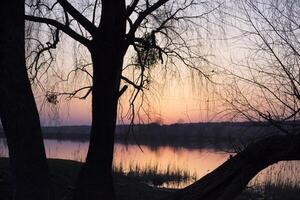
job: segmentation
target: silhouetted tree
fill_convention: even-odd
[[[300,97],[299,92],[300,84],[299,75],[300,45],[298,41],[300,36],[298,32],[300,22],[300,18],[297,13],[300,5],[293,1],[241,1],[239,15],[243,17],[243,26],[240,30],[244,36],[247,47],[248,55],[239,64],[237,60],[236,68],[240,69],[235,71],[224,70],[230,77],[231,84],[228,84],[226,99],[233,109],[234,114],[250,121],[261,122],[268,122],[282,132],[289,135],[299,134],[299,124],[300,112],[299,103]]]
[[[59,40],[60,32],[63,32],[87,48],[90,53],[94,71],[91,73],[83,67],[79,68],[92,76],[92,84],[70,93],[64,93],[74,97],[79,91],[88,90],[83,99],[92,92],[92,115],[93,119],[89,149],[86,162],[80,173],[75,190],[74,199],[114,199],[113,183],[111,173],[114,133],[118,98],[123,94],[129,85],[135,89],[132,102],[149,81],[148,73],[153,65],[174,58],[191,68],[199,69],[193,62],[196,55],[191,51],[192,47],[188,45],[180,32],[175,28],[182,21],[193,24],[195,20],[205,15],[187,15],[184,11],[202,4],[192,0],[179,2],[164,0],[158,0],[154,2],[134,0],[127,6],[125,1],[97,1],[81,8],[79,4],[76,8],[66,0],[57,0],[49,3],[40,1],[26,3],[28,11],[26,19],[35,22],[46,24],[51,31],[54,40],[41,45],[39,51],[34,52],[35,56],[29,67],[29,72],[33,72],[33,79],[40,66],[39,59],[43,52],[48,52],[52,61],[52,56],[49,50],[56,47]],[[254,105],[237,87],[238,95],[243,101],[235,100],[230,102],[238,112],[250,119],[263,119],[271,123],[287,134],[269,137],[252,144],[211,173],[193,184],[175,194],[171,199],[233,199],[260,170],[278,161],[299,159],[299,136],[298,121],[299,111],[298,107],[299,95],[298,64],[297,37],[298,19],[293,9],[295,5],[287,2],[265,4],[258,2],[245,1],[242,6],[247,21],[254,30],[247,32],[253,34],[263,42],[258,46],[269,56],[273,69],[269,72],[265,66],[254,72],[261,73],[275,81],[271,85],[254,75],[250,79],[235,75],[240,79],[259,87],[265,100],[263,111]],[[41,196],[49,192],[47,166],[44,159],[44,153],[38,121],[38,117],[25,71],[20,60],[10,58],[11,66],[16,66],[13,72],[3,66],[10,62],[5,60],[16,54],[4,50],[11,50],[8,41],[1,41],[1,45],[4,56],[1,65],[1,95],[12,91],[13,95],[3,95],[1,102],[1,117],[8,140],[13,169],[16,175],[17,190],[20,183],[30,188],[25,195],[32,195],[36,192]],[[130,46],[136,53],[132,63],[125,67],[135,67],[139,72],[138,78],[131,80],[122,74],[124,57]],[[40,175],[33,183],[41,183],[39,190],[32,190],[34,184],[29,184],[25,181],[34,168],[26,167],[24,158],[41,167],[33,172]],[[13,115],[21,118],[17,125],[11,126],[8,113],[18,113]],[[57,93],[47,93],[48,102],[57,103]],[[22,137],[19,127],[24,132],[29,133],[29,124],[33,139],[29,141],[29,137]],[[269,25],[269,29],[260,29],[257,25]],[[9,33],[24,33],[20,28]],[[0,13],[6,16],[14,13],[7,13],[7,9]],[[127,84],[120,89],[121,79]],[[269,6],[273,9],[265,9],[271,12],[264,13],[264,9]],[[8,73],[11,79],[5,82]],[[239,106],[246,106],[247,109],[239,109]],[[23,178],[18,179],[21,170]],[[20,85],[26,89],[18,90]],[[257,16],[250,14],[251,9]],[[24,123],[31,119],[33,123]],[[273,13],[272,19],[267,15]],[[21,101],[25,106],[19,107]],[[291,121],[293,125],[286,128]],[[21,76],[14,80],[13,76]],[[91,12],[85,11],[91,8]],[[284,23],[279,19],[285,19]],[[14,103],[13,106],[5,106]],[[18,157],[19,152],[22,156]]]
[[[292,137],[279,135],[275,135],[270,137],[260,140],[249,145],[243,150],[207,175],[199,180],[183,189],[180,190],[166,199],[173,200],[196,200],[200,199],[211,200],[216,200],[233,199],[243,191],[251,179],[257,175],[260,171],[269,166],[280,161],[299,160],[300,158],[299,154],[300,146],[300,136],[296,135]]]
[[[61,31],[88,49],[90,54],[93,68],[91,73],[85,68],[89,65],[84,65],[73,71],[82,70],[92,77],[92,84],[66,94],[72,96],[77,95],[86,89],[87,93],[80,98],[86,98],[92,91],[92,122],[89,147],[86,160],[78,178],[75,190],[74,199],[114,199],[113,179],[111,174],[114,144],[114,135],[117,113],[117,106],[119,98],[130,85],[135,89],[131,99],[131,105],[134,113],[134,103],[137,96],[145,87],[150,80],[149,75],[152,66],[161,63],[179,62],[202,73],[199,69],[199,62],[204,60],[200,55],[193,52],[194,40],[192,44],[183,36],[189,30],[189,26],[196,25],[198,20],[206,16],[216,8],[209,7],[205,1],[189,0],[176,1],[168,0],[143,1],[137,0],[128,1],[122,0],[107,0],[77,3],[64,0],[55,1],[35,1],[27,4],[28,12],[25,18],[29,21],[46,24],[53,36],[53,42],[49,42],[45,45],[40,44],[40,51],[34,54],[33,62],[29,62],[29,72],[33,72],[35,76],[40,66],[38,60],[42,52],[49,52],[50,48],[55,48]],[[133,80],[123,75],[123,70],[130,67],[139,71]],[[124,57],[129,49],[137,54],[129,65],[124,66]],[[60,93],[48,93],[47,98],[51,103]],[[124,86],[120,89],[120,81],[124,81]],[[51,60],[51,52],[49,58]]]
[[[225,100],[229,103],[232,116],[236,116],[239,120],[244,119],[263,125],[272,126],[276,127],[278,131],[273,133],[274,135],[261,138],[249,145],[235,156],[227,161],[215,170],[198,181],[180,191],[169,199],[186,199],[190,200],[203,199],[207,200],[218,199],[233,199],[245,188],[248,183],[258,172],[271,165],[280,161],[299,160],[300,142],[300,125],[299,104],[300,100],[299,91],[300,87],[299,76],[299,36],[299,27],[300,22],[299,11],[300,6],[298,1],[260,1],[247,0],[243,1],[235,1],[234,10],[229,15],[235,16],[234,24],[242,34],[246,48],[250,56],[245,59],[240,63],[234,65],[234,70],[230,72],[229,68],[222,68],[224,75],[229,75],[229,80],[233,83],[228,84],[224,91]]]
[[[86,2],[82,4],[71,4],[65,0],[49,2],[39,1],[27,4],[28,10],[26,19],[35,22],[46,24],[53,34],[53,41],[41,46],[35,58],[39,58],[42,52],[56,47],[60,33],[63,32],[87,48],[91,55],[93,68],[91,74],[86,68],[87,64],[75,69],[86,72],[93,80],[92,84],[67,94],[71,96],[77,95],[80,91],[88,90],[83,99],[92,92],[92,124],[90,144],[86,162],[80,173],[75,190],[75,199],[114,199],[113,183],[111,173],[114,133],[118,98],[124,93],[128,86],[132,86],[135,90],[132,99],[132,103],[150,80],[148,75],[152,65],[168,61],[175,63],[171,58],[176,58],[187,66],[198,70],[195,57],[201,58],[194,53],[182,34],[176,27],[183,25],[182,21],[190,25],[196,23],[193,19],[198,19],[204,16],[194,11],[187,15],[185,11],[203,4],[196,1],[170,1],[166,0],[148,1],[133,0],[127,6],[125,1],[118,0]],[[298,25],[296,12],[291,12],[296,5],[287,1],[282,3],[273,1],[269,4],[262,2],[241,1],[240,8],[246,18],[241,21],[251,26],[252,30],[247,32],[264,42],[258,46],[263,51],[272,59],[272,66],[275,70],[268,71],[265,65],[260,65],[261,69],[254,71],[259,74],[263,74],[275,81],[268,84],[255,76],[248,79],[235,75],[248,83],[258,86],[265,101],[263,111],[256,107],[237,89],[232,97],[243,98],[243,102],[236,99],[230,102],[238,112],[250,119],[262,119],[271,123],[283,131],[291,131],[292,134],[282,135],[276,135],[253,143],[214,171],[198,181],[175,194],[169,199],[233,199],[260,170],[280,160],[292,160],[299,159],[299,137],[298,122],[299,82],[294,70],[299,68],[297,60],[297,33]],[[123,69],[133,67],[139,71],[137,78],[132,80],[122,75]],[[136,55],[130,64],[124,67],[123,58],[131,47]],[[39,66],[34,58],[29,66],[30,72],[36,72]],[[48,101],[56,103],[58,93],[48,93],[47,97]],[[269,29],[259,29],[256,25],[269,25]],[[292,128],[286,129],[286,124],[293,122]],[[125,85],[120,89],[121,79]],[[273,14],[272,19],[264,14]],[[256,13],[256,17],[251,15],[250,11]],[[241,13],[235,19],[241,19]],[[269,5],[273,9],[266,9]],[[282,52],[279,57],[278,52]]]
[[[0,115],[8,146],[11,170],[13,175],[13,179],[15,191],[14,199],[34,199],[38,200],[45,199],[51,199],[50,190],[50,177],[44,149],[38,112],[36,107],[29,80],[27,75],[25,61],[24,36],[24,1],[14,0],[2,2],[0,9],[0,19],[1,19],[0,34]]]

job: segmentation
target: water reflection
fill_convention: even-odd
[[[155,148],[153,148],[143,145],[139,146],[135,145],[130,145],[116,144],[114,154],[114,166],[123,168],[123,171],[127,172],[136,167],[142,169],[156,167],[158,172],[163,172],[170,168],[188,172],[199,179],[216,168],[229,158],[230,154],[209,148],[196,149],[180,148],[176,148],[167,146]],[[280,162],[264,170],[255,178],[251,182],[252,186],[263,183],[267,181],[276,183],[279,179],[282,182],[287,182],[300,185],[300,161],[294,161],[292,162]],[[48,158],[59,158],[79,161],[84,162],[86,155],[88,146],[88,142],[81,142],[50,140],[45,140],[45,149]],[[162,187],[181,188],[191,183],[191,181],[177,183],[175,182],[163,183]],[[0,156],[8,156],[7,146],[4,140],[0,140]]]

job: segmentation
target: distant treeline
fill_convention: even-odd
[[[209,145],[226,145],[231,144],[235,145],[239,143],[243,144],[253,140],[273,134],[279,134],[278,129],[268,125],[267,123],[233,122],[211,122],[209,123],[195,123],[183,124],[161,125],[155,123],[149,124],[123,125],[117,125],[115,138],[117,142],[132,144],[144,144],[157,146],[166,145],[183,146],[198,147],[202,145],[208,146]],[[80,140],[85,141],[89,139],[90,126],[61,126],[57,127],[43,127],[43,132],[44,138],[50,139],[69,140]],[[2,128],[0,130],[0,136],[4,136]]]
[[[206,147],[229,149],[237,148],[257,139],[274,134],[280,134],[277,129],[266,124],[243,122],[212,122],[210,123],[196,123],[182,124],[162,125],[156,124],[136,125],[131,128],[127,125],[118,126],[116,133],[116,140],[119,142],[123,142],[131,144],[137,143],[138,144],[144,144],[156,146],[170,145],[180,147],[180,146],[193,148]]]

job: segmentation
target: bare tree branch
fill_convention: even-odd
[[[95,35],[95,34],[97,30],[93,23],[91,22],[76,9],[66,0],[58,0],[59,4],[77,21],[79,22],[81,26],[85,28],[91,35]]]
[[[52,19],[39,17],[27,15],[25,15],[25,19],[29,21],[40,23],[48,24],[52,26],[53,26],[62,31],[68,35],[75,40],[79,42],[85,46],[88,46],[90,43],[90,41],[84,37],[80,35],[69,27],[68,26],[61,23],[57,21]]]
[[[137,30],[141,24],[144,19],[150,14],[154,11],[156,10],[170,0],[159,0],[151,6],[149,7],[145,10],[140,13],[135,21],[132,25],[128,33],[127,34],[127,44],[129,45],[132,41]]]

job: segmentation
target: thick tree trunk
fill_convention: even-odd
[[[114,199],[114,193],[112,175],[112,164],[114,144],[114,136],[117,111],[117,99],[119,83],[116,78],[115,72],[111,72],[111,66],[114,62],[114,58],[110,55],[100,51],[97,55],[93,55],[93,64],[95,68],[93,78],[93,86],[92,113],[93,121],[91,129],[90,142],[89,148],[85,164],[79,176],[77,188],[78,188],[75,200],[76,199]],[[100,67],[103,70],[98,71]],[[114,83],[110,80],[115,80]]]
[[[193,184],[179,191],[167,199],[174,200],[230,200],[235,198],[246,186],[251,179],[262,170],[268,166],[273,164],[279,161],[298,160],[300,159],[300,135],[295,136],[272,136],[259,141],[248,146],[246,149],[227,161],[215,170]]]
[[[125,51],[123,46],[125,38],[125,24],[126,20],[125,15],[125,0],[117,0],[109,1],[107,0],[102,2],[102,17],[99,32],[92,42],[93,44],[89,48],[91,54],[93,65],[92,117],[92,123],[90,139],[90,143],[87,156],[86,161],[79,175],[74,194],[74,200],[96,200],[107,199],[111,200],[115,199],[114,189],[112,175],[112,165],[114,145],[114,136],[117,113],[117,105],[118,101],[121,72],[123,64],[123,59]]]
[[[29,199],[33,200],[50,199],[50,177],[44,149],[38,113],[27,74],[25,65],[24,38],[24,1],[14,0],[2,2],[0,8],[0,21],[1,19],[0,33],[0,115],[7,140],[9,150],[10,162],[14,179],[15,189],[15,199]]]

